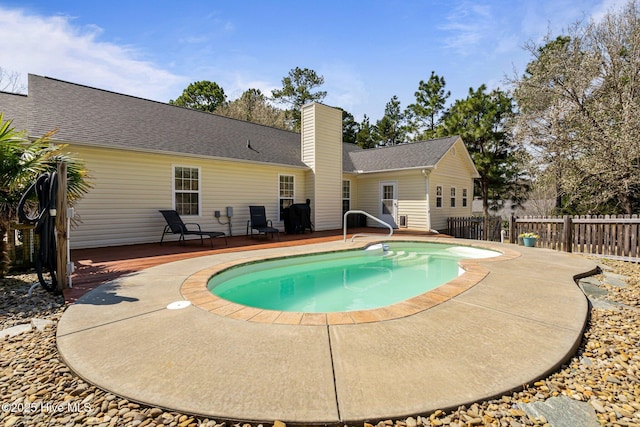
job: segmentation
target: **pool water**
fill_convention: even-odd
[[[500,255],[493,251],[468,247],[428,243],[392,242],[384,245],[374,245],[364,249],[277,259],[242,265],[222,272],[212,277],[208,283],[209,290],[219,297],[245,306],[282,311],[305,312],[341,312],[379,308],[403,301],[433,289],[455,278],[463,272],[458,264],[459,260],[467,258],[485,258]]]

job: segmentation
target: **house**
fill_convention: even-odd
[[[454,137],[368,150],[342,142],[341,110],[316,103],[302,107],[302,132],[296,133],[40,76],[29,75],[27,95],[0,93],[0,109],[17,129],[26,129],[30,137],[38,137],[53,129],[58,129],[53,142],[67,145],[66,150],[82,158],[90,172],[93,188],[75,207],[79,222],[71,231],[71,248],[83,248],[158,242],[165,222],[158,210],[172,208],[179,210],[186,222],[197,222],[205,229],[245,235],[250,205],[264,205],[268,216],[277,227],[283,228],[282,210],[291,204],[310,200],[312,220],[316,230],[342,229],[343,211],[350,209],[363,210],[394,226],[418,230],[445,229],[448,216],[470,216],[473,182],[478,173],[461,139]],[[231,225],[227,224],[227,207],[231,208]]]

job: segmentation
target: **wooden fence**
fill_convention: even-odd
[[[603,216],[574,216],[552,217],[511,217],[509,228],[510,241],[515,243],[522,232],[533,232],[540,236],[535,246],[569,252],[574,252],[617,259],[640,262],[640,247],[637,234],[640,230],[640,218],[636,215],[605,215]]]
[[[486,223],[488,229],[485,233],[485,221],[484,217],[450,217],[447,219],[448,229],[447,234],[453,237],[480,240],[501,241],[501,227],[502,219],[499,217],[489,217]]]

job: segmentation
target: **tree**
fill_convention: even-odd
[[[557,188],[558,209],[562,213],[587,214],[608,213],[635,213],[640,207],[640,117],[637,110],[640,105],[640,13],[637,1],[629,1],[619,13],[608,12],[599,22],[577,23],[568,29],[567,34],[554,38],[547,36],[541,44],[529,43],[527,49],[533,58],[522,77],[513,79],[514,93],[520,112],[514,127],[515,136],[534,153],[540,169],[553,174]]]
[[[169,104],[212,113],[218,108],[222,106],[226,103],[226,96],[223,89],[217,83],[204,80],[191,83],[176,100],[170,100]]]
[[[395,94],[386,105],[384,117],[376,122],[376,126],[377,132],[375,133],[375,137],[379,145],[388,146],[393,146],[398,144],[407,142],[407,130],[405,117],[400,108],[400,102]]]
[[[342,110],[342,122],[343,138],[343,142],[348,143],[357,144],[357,134],[360,128],[359,124],[355,120],[354,116],[350,113],[345,110]]]
[[[476,91],[470,88],[467,98],[463,100],[457,100],[444,116],[442,126],[438,128],[438,136],[448,136],[459,135],[464,142],[472,158],[480,176],[477,185],[483,204],[483,213],[486,219],[489,215],[489,209],[502,207],[504,201],[509,200],[518,205],[525,199],[528,188],[528,180],[523,167],[527,154],[513,143],[506,126],[513,113],[514,107],[512,99],[499,89],[486,94],[486,85],[481,85]]]
[[[429,79],[427,82],[420,80],[418,89],[415,93],[416,102],[408,106],[406,112],[407,118],[410,123],[415,140],[421,140],[432,139],[436,134],[436,129],[441,121],[442,115],[445,110],[445,104],[451,93],[450,91],[445,91],[445,78],[437,76],[433,70]]]
[[[0,278],[4,276],[8,270],[8,248],[4,237],[9,229],[11,223],[17,221],[17,208],[22,195],[41,173],[55,171],[58,163],[63,162],[67,164],[68,187],[68,197],[70,206],[90,189],[86,170],[83,163],[69,154],[61,152],[64,147],[51,144],[49,139],[55,132],[50,132],[42,137],[33,141],[29,140],[23,132],[19,132],[12,128],[10,120],[5,121],[2,113],[0,113]]]
[[[326,91],[317,91],[313,92],[312,90],[324,84],[324,77],[319,75],[313,70],[297,67],[290,70],[288,75],[282,79],[282,89],[277,89],[272,91],[272,97],[275,101],[289,106],[288,113],[291,120],[291,128],[296,131],[300,131],[301,113],[300,111],[302,106],[308,103],[324,99],[327,93]]]
[[[531,214],[538,216],[551,216],[557,214],[556,205],[556,201],[557,189],[555,177],[553,173],[547,173],[547,171],[534,171],[530,174],[536,178],[532,180],[531,189],[527,203],[527,211],[531,211]],[[531,164],[534,168],[535,166],[533,162]]]
[[[287,129],[285,121],[286,116],[284,111],[269,104],[267,97],[258,89],[248,89],[237,99],[217,108],[215,112],[224,116],[261,124],[282,129]]]
[[[358,146],[364,149],[376,148],[376,144],[375,135],[376,131],[375,126],[371,126],[369,117],[365,113],[362,123],[360,124],[358,132],[356,134],[356,142]]]
[[[0,66],[0,91],[7,92],[16,93],[20,93],[25,91],[26,87],[20,81],[20,77],[19,73],[15,72],[11,72],[7,70]]]

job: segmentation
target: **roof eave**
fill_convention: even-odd
[[[118,150],[134,152],[150,154],[156,154],[188,157],[202,159],[235,162],[274,166],[294,168],[306,170],[311,169],[305,165],[299,165],[261,161],[247,159],[207,155],[178,152],[166,150],[161,150],[147,149],[136,147],[117,147],[112,145],[106,144],[79,142],[55,139],[50,139],[49,141],[54,144],[67,145],[74,145],[94,148],[98,148],[114,150]]]
[[[357,175],[364,174],[382,173],[391,172],[411,171],[414,170],[424,170],[429,172],[436,167],[432,165],[427,166],[416,166],[403,168],[399,168],[387,169],[366,171],[362,170],[346,171],[345,172],[353,173]]]

